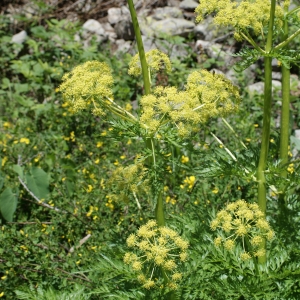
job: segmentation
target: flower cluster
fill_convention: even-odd
[[[147,185],[144,179],[147,169],[140,163],[136,163],[125,167],[118,167],[112,174],[108,182],[108,184],[116,186],[117,185],[117,189],[121,191],[122,191],[127,188],[128,188],[133,192],[137,193],[141,190],[145,190],[145,189]],[[140,186],[142,182],[143,182],[142,186]]]
[[[109,66],[105,63],[97,61],[89,61],[76,67],[69,73],[65,74],[62,79],[63,81],[58,90],[63,93],[65,101],[71,105],[73,112],[77,112],[86,108],[91,105],[92,107],[92,113],[96,115],[104,115],[103,107],[109,105],[109,99],[113,97],[111,88],[113,83],[113,78]]]
[[[146,61],[150,72],[156,71],[157,72],[163,69],[167,72],[171,72],[171,64],[170,60],[166,54],[156,49],[154,49],[149,51],[145,54],[146,58]],[[142,70],[140,62],[139,54],[137,53],[132,59],[130,62],[129,67],[128,74],[131,75],[137,76],[141,74]]]
[[[214,22],[216,25],[231,26],[235,28],[236,32],[235,36],[238,40],[242,38],[239,34],[240,31],[248,31],[251,27],[255,35],[259,35],[262,31],[262,28],[268,23],[270,15],[270,1],[266,0],[245,0],[241,1],[225,0],[201,0],[195,11],[197,15],[196,22],[202,21],[206,15],[214,13]],[[277,18],[277,25],[281,25],[279,20],[283,18],[283,9],[277,4],[275,14]]]
[[[184,183],[179,186],[183,189],[186,187],[189,189],[187,190],[191,190],[193,187],[196,181],[196,177],[194,176],[189,176],[185,178],[183,182]]]
[[[140,102],[142,107],[142,113],[140,117],[140,121],[148,130],[150,134],[155,132],[163,125],[169,122],[174,123],[180,136],[187,136],[195,129],[195,125],[206,122],[211,117],[226,115],[237,110],[240,99],[238,88],[232,85],[230,81],[220,74],[213,74],[206,70],[193,71],[188,78],[185,91],[179,91],[174,87],[164,87],[160,86],[156,87],[152,94],[143,96]]]
[[[128,247],[132,248],[136,251],[126,253],[124,257],[124,262],[132,267],[132,268],[138,275],[138,280],[142,283],[144,288],[149,289],[156,286],[155,278],[156,272],[163,272],[168,282],[167,287],[171,289],[177,289],[177,283],[182,279],[182,274],[177,269],[179,264],[187,260],[187,253],[186,251],[189,245],[187,241],[182,238],[172,229],[165,227],[158,227],[156,221],[152,220],[140,227],[136,234],[131,234],[127,239],[127,243]]]
[[[259,208],[257,204],[249,204],[243,200],[239,200],[228,204],[224,209],[217,213],[216,219],[212,220],[210,226],[212,230],[218,230],[219,236],[215,238],[214,243],[219,248],[222,244],[226,250],[231,250],[235,247],[237,242],[241,240],[243,251],[240,255],[241,260],[245,260],[250,259],[252,256],[257,257],[265,256],[264,250],[258,248],[264,239],[271,240],[274,236],[274,232],[266,220],[263,212]]]

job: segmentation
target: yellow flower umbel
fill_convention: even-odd
[[[190,244],[182,238],[172,229],[165,227],[158,227],[156,221],[152,220],[140,227],[136,234],[131,234],[127,239],[127,244],[129,248],[133,248],[134,251],[126,253],[124,257],[124,262],[132,267],[132,268],[137,274],[138,280],[142,283],[144,288],[148,289],[160,286],[161,282],[157,278],[157,273],[162,272],[166,286],[170,289],[177,289],[177,283],[182,279],[182,274],[177,269],[179,265],[187,259],[187,249]]]
[[[159,86],[154,89],[153,94],[143,96],[140,102],[142,109],[142,113],[140,117],[140,123],[146,126],[150,135],[154,133],[162,126],[170,122],[174,124],[177,129],[180,136],[187,136],[195,129],[195,125],[206,122],[211,117],[226,115],[237,110],[240,99],[238,88],[232,85],[230,81],[220,74],[213,74],[205,70],[192,72],[187,79],[186,91],[179,91],[174,87],[165,87]]]
[[[257,204],[251,204],[247,203],[243,200],[239,200],[228,204],[224,209],[217,213],[216,218],[211,222],[210,226],[213,231],[217,230],[218,234],[217,238],[215,238],[214,243],[217,247],[223,246],[227,250],[231,250],[240,242],[241,242],[243,250],[240,254],[240,259],[245,260],[250,259],[252,256],[257,257],[265,256],[264,250],[258,248],[264,239],[271,240],[274,236],[274,232],[266,220],[263,212],[259,208]]]
[[[149,51],[145,53],[147,64],[151,73],[161,71],[159,70],[165,69],[168,74],[171,70],[171,64],[170,60],[166,54],[156,49],[154,49]],[[132,59],[129,64],[129,69],[127,74],[137,76],[143,73],[141,68],[139,54],[137,53]]]
[[[231,26],[235,28],[235,38],[239,40],[244,39],[239,33],[246,33],[251,28],[256,36],[262,33],[263,26],[264,26],[268,23],[270,15],[270,8],[271,2],[268,0],[245,0],[241,1],[231,0],[201,0],[195,11],[197,15],[196,22],[201,22],[206,15],[214,13],[214,23],[219,26]],[[275,15],[280,18],[277,20],[277,25],[281,24],[279,20],[283,15],[283,9],[277,4]]]
[[[113,83],[113,79],[110,68],[106,63],[95,61],[90,61],[74,68],[71,72],[64,75],[62,79],[63,82],[58,89],[63,93],[65,101],[71,104],[72,110],[75,112],[85,109],[91,105],[92,107],[92,113],[96,115],[104,115],[103,107],[106,107],[110,102],[112,97],[113,97],[111,88]]]

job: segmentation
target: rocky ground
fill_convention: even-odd
[[[236,75],[232,68],[236,59],[231,55],[238,51],[242,46],[234,41],[232,32],[229,28],[218,29],[214,26],[212,19],[208,18],[200,24],[195,24],[195,16],[194,11],[198,4],[197,0],[134,0],[146,52],[154,47],[168,53],[171,57],[181,58],[195,52],[199,64],[210,59],[212,67],[217,68],[214,72],[222,72],[231,80],[236,81]],[[88,46],[93,37],[100,44],[110,42],[112,52],[129,52],[134,53],[134,33],[126,0],[106,0],[102,1],[92,0],[79,0],[75,1],[57,0],[38,1],[18,0],[13,1],[3,0],[1,13],[11,15],[12,19],[15,14],[23,14],[29,19],[31,18],[42,24],[44,20],[49,18],[66,19],[72,22],[80,20],[83,24],[82,29],[74,38],[82,42],[84,47]],[[260,67],[259,63],[245,70],[245,77],[250,92],[263,93],[263,82],[256,82],[255,70]],[[15,26],[14,30],[16,34],[12,38],[12,42],[23,43],[28,35],[26,28],[22,28],[22,23],[14,20]],[[281,84],[281,79],[278,67],[278,62],[274,59],[273,86],[279,91]],[[183,38],[183,42],[176,44],[172,44],[172,39],[175,35]],[[297,75],[292,75],[293,85],[300,87]]]

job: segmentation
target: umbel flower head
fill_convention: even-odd
[[[231,0],[201,0],[195,11],[197,15],[196,22],[202,21],[206,15],[214,13],[214,24],[221,26],[231,26],[235,28],[236,32],[235,36],[238,40],[243,38],[239,35],[239,31],[247,31],[251,28],[253,31],[254,35],[258,35],[262,33],[262,28],[269,22],[270,12],[271,0],[245,0],[241,1]],[[283,9],[277,4],[275,14],[277,18],[277,25],[281,25],[281,20],[283,16]]]
[[[179,91],[174,87],[165,87],[159,86],[155,88],[153,94],[143,96],[140,102],[142,109],[142,113],[140,118],[140,122],[148,127],[150,133],[156,132],[161,126],[169,122],[174,123],[180,136],[187,136],[195,129],[195,125],[206,122],[210,117],[223,116],[233,112],[237,110],[240,99],[238,88],[232,85],[232,83],[222,75],[218,74],[213,74],[206,70],[193,71],[188,77],[185,91]]]
[[[157,72],[164,69],[168,74],[171,70],[171,64],[170,60],[166,54],[162,52],[157,49],[155,49],[148,51],[145,55],[147,64],[151,73],[154,71]],[[139,54],[137,53],[132,59],[129,64],[129,68],[128,73],[130,75],[139,76],[142,72],[142,70],[140,62]]]
[[[62,79],[63,83],[60,85],[59,89],[63,94],[65,101],[71,104],[71,109],[75,112],[85,109],[90,106],[92,106],[92,113],[96,115],[104,115],[103,107],[110,105],[111,99],[113,97],[112,90],[113,79],[110,68],[106,63],[97,61],[89,61],[76,67],[70,72],[64,75]]]
[[[210,225],[211,229],[218,232],[217,238],[215,238],[214,243],[217,247],[223,247],[227,250],[232,250],[238,243],[242,243],[243,252],[241,252],[240,257],[243,261],[249,259],[253,256],[256,257],[260,257],[265,255],[264,250],[258,248],[264,239],[271,240],[274,236],[274,232],[266,220],[263,212],[259,208],[257,204],[252,204],[248,203],[243,200],[239,200],[229,204],[222,210],[218,212],[216,218],[212,220]]]
[[[152,220],[140,227],[136,234],[131,234],[127,239],[127,244],[129,248],[132,248],[132,252],[127,252],[124,257],[124,262],[132,267],[132,268],[137,274],[137,278],[142,284],[144,288],[149,289],[158,286],[158,282],[155,281],[158,273],[162,273],[168,279],[167,287],[171,289],[177,289],[177,283],[182,279],[182,274],[177,270],[178,266],[187,259],[187,249],[190,244],[182,238],[172,229],[165,227],[158,227],[156,221]]]

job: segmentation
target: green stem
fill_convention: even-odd
[[[157,197],[157,201],[155,211],[155,215],[157,223],[159,227],[165,226],[164,206],[163,201],[162,192],[159,192],[158,196]]]
[[[257,169],[258,189],[258,204],[262,212],[266,215],[266,185],[265,172],[267,164],[268,153],[269,149],[270,131],[271,112],[272,92],[272,64],[271,66],[272,58],[270,57],[265,57],[264,60],[265,81],[264,86],[264,103],[263,124],[260,155]],[[267,40],[266,47],[266,54],[270,53],[272,49],[273,29],[274,24],[275,8],[276,0],[272,0],[271,3],[270,17]],[[258,262],[263,265],[266,261],[266,255],[258,258]],[[266,241],[264,240],[260,246],[261,249],[266,250]]]
[[[257,50],[263,55],[266,53],[263,49],[261,49],[251,37],[248,33],[249,32],[242,33],[244,32],[240,32],[240,33],[243,37],[246,40]]]
[[[281,116],[280,139],[280,152],[281,166],[287,165],[288,161],[288,157],[289,135],[289,126],[290,104],[290,70],[282,64],[282,103]],[[283,40],[285,40],[288,35],[288,27],[287,20],[284,20],[283,32]],[[281,175],[284,179],[288,175],[285,167],[281,172]]]
[[[133,2],[133,0],[127,0],[135,33],[138,49],[142,70],[143,79],[144,85],[144,91],[145,95],[150,94],[151,90],[150,78],[144,48],[143,44],[139,25],[136,13]],[[162,192],[160,191],[157,196],[157,201],[155,211],[155,216],[159,227],[160,226],[165,226],[164,207],[163,205]],[[145,142],[147,148],[151,149],[152,153],[152,158],[150,158],[148,162],[153,165],[154,169],[156,167],[155,152],[154,146],[154,142],[153,138],[146,138]]]
[[[275,47],[274,46],[274,50],[278,50],[283,48],[289,44],[287,43],[289,43],[296,37],[300,34],[300,30],[299,28],[296,32],[289,37],[284,40],[286,41],[284,41]]]
[[[133,25],[138,48],[139,55],[141,64],[143,80],[144,84],[144,91],[145,95],[151,94],[150,93],[150,81],[147,62],[146,61],[145,53],[143,44],[139,25],[136,12],[134,7],[133,0],[127,0],[130,12]]]
[[[289,140],[290,132],[289,127],[290,119],[289,121],[290,115],[290,69],[282,65],[281,72],[282,70],[282,102],[281,115],[280,138],[280,150],[279,154],[280,160],[281,172],[280,174],[283,179],[287,179],[287,169],[286,165],[288,164]],[[287,220],[286,216],[285,193],[285,186],[282,191],[279,195],[278,202],[279,204],[280,222],[285,225]],[[282,41],[286,40],[288,36],[288,23],[287,18],[284,19]],[[286,15],[288,12],[288,8],[286,8]]]

